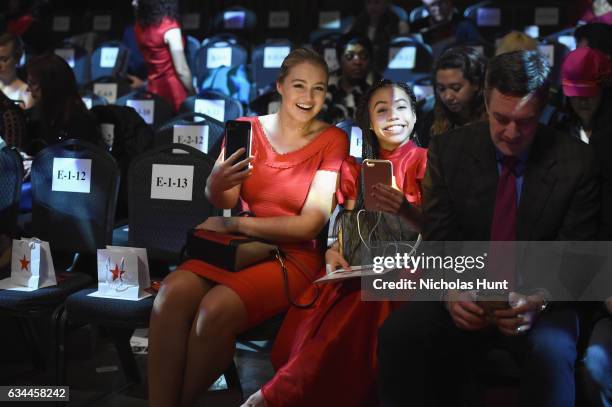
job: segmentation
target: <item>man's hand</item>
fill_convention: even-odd
[[[538,294],[528,296],[514,292],[509,293],[509,302],[511,306],[509,309],[501,310],[496,310],[494,314],[495,318],[494,320],[497,327],[504,335],[511,336],[515,336],[527,332],[533,325],[542,308],[545,303],[543,296]]]
[[[455,325],[461,329],[472,331],[480,330],[486,327],[488,323],[485,317],[485,311],[474,302],[473,292],[469,291],[465,291],[449,290],[447,297],[447,307]]]
[[[238,232],[239,217],[230,217],[214,216],[210,217],[196,227],[196,229],[200,229],[222,233],[230,234]]]

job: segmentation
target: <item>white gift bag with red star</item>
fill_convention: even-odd
[[[144,290],[150,287],[150,279],[146,249],[114,246],[107,246],[107,249],[99,249],[97,252],[98,274],[98,291],[88,295],[98,297],[131,300],[138,300],[152,295]]]
[[[10,283],[16,287],[24,287],[32,290],[50,286],[57,285],[56,277],[50,250],[49,244],[36,238],[27,239],[23,238],[20,240],[13,240]]]

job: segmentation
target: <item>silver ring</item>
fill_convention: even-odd
[[[524,329],[524,326],[519,326],[515,329],[516,333],[522,333]]]

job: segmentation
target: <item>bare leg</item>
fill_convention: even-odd
[[[181,406],[193,406],[197,400],[198,396],[208,388],[223,372],[230,365],[235,349],[235,339],[237,334],[246,328],[247,318],[246,310],[240,297],[231,289],[221,285],[217,285],[208,292],[201,302],[190,332],[185,375],[181,397]]]
[[[151,316],[149,330],[148,381],[149,395],[149,405],[153,407],[157,406],[169,407],[178,405],[183,381],[188,338],[192,323],[202,299],[212,287],[211,283],[191,272],[183,270],[177,270],[166,277],[155,300]]]

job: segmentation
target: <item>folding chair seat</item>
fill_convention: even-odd
[[[173,143],[184,144],[194,147],[216,159],[219,156],[224,134],[224,124],[208,116],[198,113],[190,112],[186,112],[172,119],[164,124],[156,131],[155,142],[156,146],[168,145]],[[205,134],[205,140],[199,140],[197,134]],[[185,131],[186,127],[192,128]]]
[[[137,90],[129,93],[117,99],[115,104],[119,106],[125,106],[132,107],[143,119],[146,123],[156,129],[161,124],[173,117],[174,113],[172,106],[164,99],[156,94],[150,92]]]
[[[119,41],[110,41],[102,44],[95,49],[91,57],[91,77],[94,81],[104,77],[125,77],[127,71],[129,60],[129,49]]]
[[[188,230],[210,216],[219,213],[206,199],[204,188],[207,178],[214,165],[214,160],[207,155],[191,147],[180,144],[171,144],[156,148],[137,157],[130,166],[128,177],[131,187],[129,193],[129,246],[146,248],[150,265],[155,264],[155,260],[162,262],[166,267],[151,270],[152,277],[161,278],[168,274],[169,269],[168,265],[178,264],[181,250],[185,243]],[[129,344],[129,340],[135,328],[147,327],[153,303],[153,297],[138,301],[129,301],[95,298],[86,295],[94,290],[85,290],[67,297],[65,311],[62,317],[62,333],[66,323],[90,323],[108,327],[114,339],[123,368],[129,381],[135,383],[140,381],[139,373]],[[153,171],[154,165],[188,166],[193,168],[193,177],[190,181],[193,186],[191,200],[160,199],[151,197]],[[59,377],[64,378],[63,365],[60,364]],[[173,153],[179,149],[183,154]],[[58,359],[63,360],[61,353]],[[59,343],[63,343],[62,336]]]
[[[67,140],[40,151],[34,160],[31,167],[33,200],[32,220],[33,234],[44,241],[48,241],[52,249],[58,284],[30,292],[0,291],[0,312],[20,319],[29,334],[26,339],[32,349],[35,363],[38,367],[43,366],[40,341],[34,336],[33,319],[49,320],[51,328],[51,344],[53,350],[56,337],[56,327],[65,299],[68,295],[88,286],[94,281],[88,272],[80,272],[79,263],[85,263],[96,250],[110,243],[119,179],[119,171],[116,161],[105,151],[99,147],[80,140]],[[73,189],[74,185],[67,183],[53,191],[54,164],[61,165],[57,158],[66,158],[78,160],[87,160],[92,167],[81,167],[85,173],[85,182],[89,184],[89,192],[69,192],[69,190],[86,191],[85,185]],[[72,258],[76,252],[80,260],[73,263],[68,270],[61,261],[62,257]]]
[[[67,62],[74,72],[78,87],[79,86],[84,86],[90,79],[90,66],[89,55],[85,49],[69,42],[65,41],[54,48],[54,53],[62,58]]]
[[[388,79],[405,82],[411,84],[423,77],[431,75],[433,67],[433,55],[430,47],[410,37],[396,37],[391,40],[388,50],[388,59],[383,76]]]
[[[244,110],[242,104],[238,101],[226,95],[213,91],[203,91],[198,95],[189,97],[184,101],[180,110],[183,112],[191,112],[200,113],[210,117],[220,122],[224,122],[228,120],[233,120],[244,115]]]
[[[256,94],[259,94],[260,90],[264,89],[275,83],[282,63],[284,59],[290,52],[292,48],[291,42],[287,40],[272,40],[266,43],[257,46],[253,49],[251,66],[254,85]]]
[[[226,9],[220,12],[213,18],[212,31],[216,33],[225,32],[240,34],[246,37],[257,27],[257,16],[255,12],[246,8],[239,6],[234,6]]]
[[[216,69],[220,67],[231,67],[241,65],[246,65],[248,62],[248,55],[247,48],[240,42],[238,38],[229,34],[224,34],[203,40],[202,45],[196,54],[195,73],[198,88],[200,88],[204,82],[209,76],[213,75]]]

